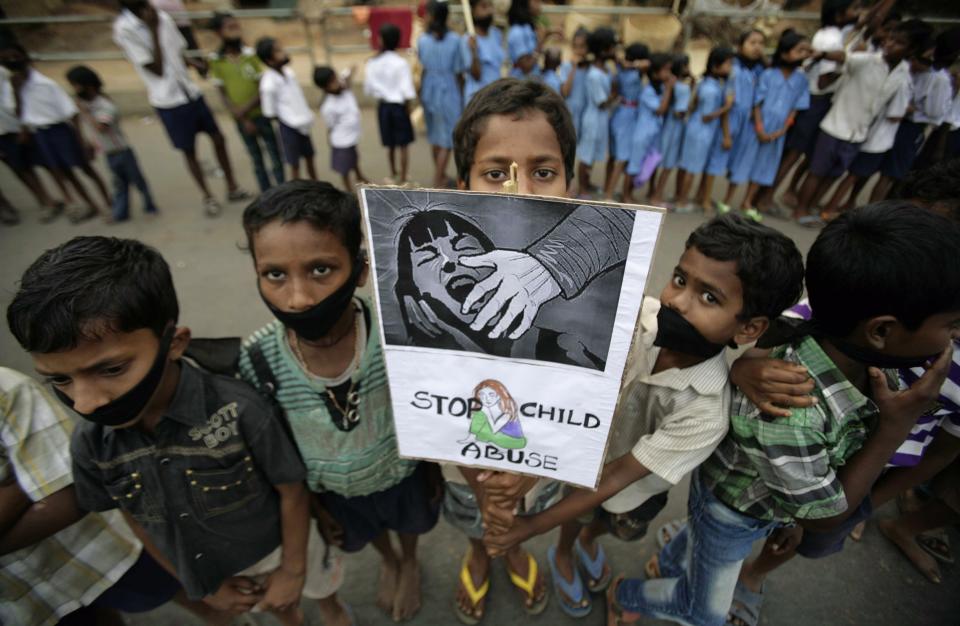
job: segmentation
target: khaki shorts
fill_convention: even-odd
[[[323,599],[337,592],[343,581],[343,571],[342,556],[336,548],[331,547],[325,563],[324,557],[327,547],[317,528],[315,520],[311,519],[309,529],[306,562],[306,576],[302,596],[312,599]],[[269,574],[280,567],[282,559],[282,546],[276,549],[260,561],[240,572],[236,576],[248,577],[260,583],[267,579]]]

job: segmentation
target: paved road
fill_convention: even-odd
[[[163,212],[157,220],[146,221],[136,209],[133,221],[113,227],[91,222],[76,227],[62,220],[50,225],[40,225],[28,194],[6,169],[0,169],[0,188],[23,211],[24,223],[12,228],[0,227],[0,305],[5,309],[21,273],[40,252],[75,235],[96,233],[139,238],[159,248],[171,264],[181,303],[181,323],[191,326],[196,336],[226,336],[246,334],[268,320],[268,314],[257,295],[248,257],[239,247],[243,239],[239,221],[242,205],[231,205],[218,220],[202,218],[199,196],[159,126],[153,119],[131,118],[123,121]],[[880,626],[910,624],[955,626],[960,623],[960,574],[955,566],[944,566],[945,581],[940,585],[928,584],[871,525],[861,543],[832,558],[818,562],[798,559],[770,577],[762,623],[775,625],[850,624]],[[423,539],[424,609],[411,624],[426,626],[456,624],[450,608],[464,541],[443,521]],[[376,555],[369,549],[347,559],[348,573],[342,596],[354,607],[360,623],[371,625],[393,623],[374,607],[377,564]],[[572,624],[553,603],[542,616],[527,620],[501,567],[494,570],[486,624]],[[682,250],[686,234],[702,220],[701,216],[668,215],[646,292],[657,294]],[[638,575],[654,546],[652,536],[634,544],[605,541],[615,571]],[[386,163],[377,142],[375,117],[372,110],[363,110],[365,135],[360,151],[364,170],[376,181],[387,175]],[[177,607],[165,607],[149,614],[128,618],[128,623],[147,626],[190,625],[197,623]],[[31,372],[29,358],[19,349],[4,325],[0,333],[0,364]],[[221,119],[241,183],[251,190],[255,187],[246,156],[230,124]],[[413,146],[412,175],[418,181],[431,180],[429,148],[421,141]],[[653,526],[682,514],[685,507],[686,484],[673,489],[670,504]],[[771,218],[769,223],[786,231],[805,252],[816,234]],[[313,130],[321,176],[329,173],[327,151],[319,127]],[[530,542],[545,568],[545,551],[555,534]],[[575,623],[602,624],[602,600],[590,617]],[[212,164],[212,153],[205,144],[200,153]],[[316,612],[308,607],[311,624],[320,624]],[[276,623],[269,617],[257,616],[257,624]],[[954,546],[960,546],[960,535],[952,531]],[[214,181],[214,188],[222,195],[222,181]],[[879,515],[892,515],[895,511],[887,507]]]

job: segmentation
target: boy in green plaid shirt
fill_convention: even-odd
[[[688,507],[689,524],[662,548],[649,569],[658,576],[651,580],[618,580],[609,591],[610,618],[628,624],[642,615],[697,625],[724,625],[742,564],[755,541],[777,531],[762,567],[768,572],[798,553],[815,558],[837,552],[850,528],[872,511],[868,492],[920,416],[931,407],[946,376],[952,357],[952,341],[960,332],[960,271],[953,258],[960,243],[960,227],[950,220],[909,204],[892,202],[870,205],[843,215],[823,230],[807,256],[806,286],[813,313],[812,321],[783,330],[766,344],[781,344],[771,356],[804,366],[814,382],[815,405],[793,409],[787,418],[765,415],[740,392],[734,393],[729,434],[692,478]],[[910,388],[899,392],[890,384],[897,379],[883,370],[932,363],[926,373]],[[734,609],[734,617],[749,625],[758,622],[758,603],[751,612]],[[758,596],[760,590],[740,589],[741,597]]]

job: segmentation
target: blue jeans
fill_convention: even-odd
[[[274,129],[270,121],[261,115],[252,120],[256,128],[256,133],[247,135],[242,123],[237,122],[237,128],[253,163],[254,171],[260,190],[265,191],[272,185],[267,173],[260,144],[261,140],[272,162],[272,173],[275,184],[281,184],[284,180],[284,169]]]
[[[112,215],[115,220],[125,220],[129,218],[129,185],[133,185],[142,193],[144,209],[146,213],[156,213],[158,209],[155,205],[148,186],[144,178],[132,149],[128,148],[117,152],[110,153],[106,155],[108,165],[112,173],[114,190]]]
[[[627,579],[617,589],[617,603],[627,611],[641,613],[645,616],[696,626],[719,626],[724,624],[731,604],[742,563],[749,554],[755,541],[766,537],[779,524],[744,516],[717,500],[701,481],[698,469],[692,477],[688,504],[689,522],[685,529],[670,541],[659,554],[659,565],[663,578],[651,580]]]

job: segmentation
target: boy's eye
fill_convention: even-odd
[[[280,281],[285,277],[285,273],[279,270],[268,270],[262,273],[262,275],[265,278],[270,281]]]
[[[123,373],[126,369],[126,364],[118,364],[116,365],[112,365],[106,366],[100,369],[99,374],[105,377],[112,377],[117,376]]]
[[[705,303],[713,305],[718,303],[717,299],[712,293],[708,292],[704,292],[701,294],[701,298]]]
[[[57,387],[61,387],[66,385],[70,383],[70,378],[65,376],[45,376],[45,382],[49,384]]]
[[[506,172],[502,170],[490,170],[483,173],[482,176],[492,181],[496,182],[500,182],[505,180],[507,176]]]
[[[322,265],[318,265],[313,268],[312,273],[315,276],[321,276],[319,277],[325,276],[331,272],[331,268],[327,266]]]
[[[684,287],[686,283],[684,278],[678,274],[674,274],[672,281],[675,287]]]
[[[556,171],[546,168],[541,168],[534,171],[533,175],[536,180],[543,182],[548,182],[553,180],[558,175]]]

